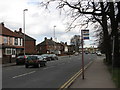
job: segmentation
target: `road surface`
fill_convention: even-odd
[[[20,65],[7,67],[3,67],[2,70],[2,88],[59,88],[66,82],[76,73],[81,69],[81,55],[76,56],[72,55],[71,57],[67,56],[63,56],[59,57],[59,60],[49,61],[47,62],[47,66],[45,67],[36,68],[32,67],[27,68],[26,69],[24,65]],[[85,60],[84,58],[85,64],[85,65],[89,63],[90,61],[95,60],[97,56],[94,54],[85,54]]]

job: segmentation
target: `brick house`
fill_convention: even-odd
[[[23,44],[23,40],[21,36],[19,34],[15,33],[9,29],[4,26],[4,23],[1,23],[0,26],[0,46],[2,46],[0,49],[0,53],[3,53],[1,54],[0,55],[1,59],[2,57],[2,63],[14,62],[15,61],[15,57],[20,53],[23,52],[24,49]]]
[[[31,37],[26,34],[25,35],[25,53],[28,54],[35,54],[36,52],[36,40],[35,39]],[[22,33],[22,28],[19,28],[19,31],[15,31],[15,33],[19,34],[23,39],[23,46],[24,44],[24,33]]]
[[[48,53],[62,54],[63,53],[65,49],[64,50],[65,47],[63,46],[66,46],[62,44],[54,41],[53,42],[52,38],[48,39],[45,37],[44,41],[40,43],[36,46],[37,50],[37,53],[41,54]]]

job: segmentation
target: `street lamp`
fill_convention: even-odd
[[[55,37],[55,29],[56,25],[54,25],[54,33],[53,31],[54,37],[54,54],[55,52],[55,40],[56,42]]]
[[[28,9],[24,9],[23,12],[23,24],[24,36],[24,58],[25,56],[25,11],[28,11]]]
[[[55,31],[56,25],[54,25],[54,40],[56,41],[55,35]]]

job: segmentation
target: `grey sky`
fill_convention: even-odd
[[[8,0],[2,0],[0,4],[0,13],[1,11],[0,18],[0,22],[4,22],[6,27],[7,27],[12,30],[17,30],[22,27],[23,27],[23,10],[27,8],[29,10],[26,13],[26,34],[27,34],[36,39],[36,44],[37,44],[43,41],[45,36],[46,37],[50,38],[53,37],[54,24],[55,25],[56,25],[55,31],[57,39],[58,42],[62,41],[64,42],[68,42],[69,45],[70,41],[70,40],[73,36],[74,35],[79,35],[80,33],[80,29],[76,29],[66,33],[65,28],[66,30],[65,15],[63,17],[62,13],[61,16],[59,10],[56,10],[55,6],[54,4],[50,6],[49,10],[46,10],[38,5],[41,0]],[[93,36],[93,31],[90,31],[90,39],[89,41],[85,41],[86,43],[85,47],[86,46],[91,46],[91,42],[92,44],[94,40],[95,40]],[[92,29],[93,28],[92,26],[88,29]]]

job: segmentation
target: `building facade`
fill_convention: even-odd
[[[19,34],[15,33],[11,30],[4,26],[4,23],[1,23],[0,26],[0,44],[1,48],[0,49],[0,54],[2,51],[2,54],[0,56],[2,59],[2,63],[4,63],[13,62],[15,58],[19,53],[23,52],[24,49],[23,44],[23,39]]]
[[[53,41],[53,39],[52,38],[48,39],[45,37],[43,42],[40,43],[36,46],[37,50],[38,53],[41,54],[50,53],[48,54],[52,53],[60,55],[61,54],[62,54],[66,52],[68,52],[68,50],[67,45],[63,44],[64,43],[60,43]]]
[[[31,37],[26,34],[25,35],[22,31],[22,28],[19,28],[19,31],[15,31],[15,33],[19,34],[23,39],[23,46],[24,44],[24,34],[25,36],[25,53],[28,54],[36,54],[36,40],[35,39]]]

